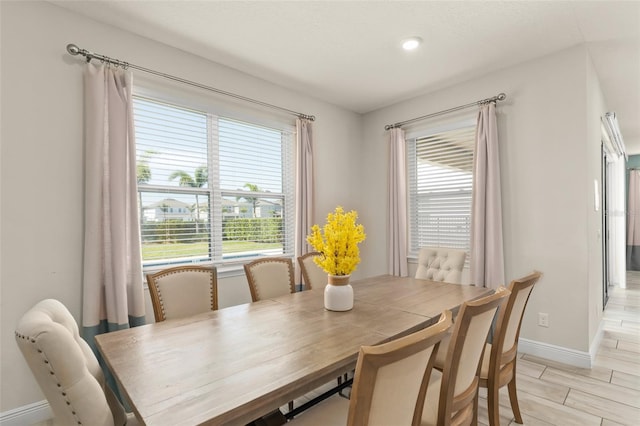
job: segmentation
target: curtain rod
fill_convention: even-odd
[[[87,62],[96,59],[124,69],[130,68],[193,86],[254,104],[282,111],[296,116],[302,119],[307,119],[311,121],[315,121],[315,116],[301,113],[281,107],[257,100],[198,83],[178,77],[136,65],[103,55],[91,52],[85,49],[80,49],[76,44],[68,44],[66,47],[67,52],[73,56],[80,55],[86,57]]]
[[[389,130],[393,128],[397,128],[410,123],[437,116],[456,111],[470,107],[487,103],[491,102],[502,101],[506,99],[506,93],[501,93],[496,96],[452,108],[434,113],[403,121],[388,125],[385,126],[385,130]]]

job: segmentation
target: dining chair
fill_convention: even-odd
[[[499,425],[499,389],[507,384],[510,402],[516,423],[522,424],[523,421],[519,407],[516,388],[516,367],[518,340],[522,320],[527,303],[534,286],[543,275],[536,271],[524,277],[512,281],[509,286],[511,294],[504,307],[500,309],[496,323],[496,327],[492,343],[487,343],[485,347],[479,385],[487,389],[489,425]]]
[[[477,300],[463,303],[456,317],[454,325],[442,341],[440,350],[436,354],[436,358],[445,358],[441,370],[434,368],[424,398],[424,405],[421,426],[429,426],[468,425],[477,423],[477,411],[480,368],[487,337],[496,312],[507,301],[510,292],[507,288],[500,287],[493,294]]]
[[[179,266],[162,270],[156,273],[147,275],[147,281],[154,311],[155,321],[158,322],[170,319],[180,318],[218,309],[217,271],[214,266]]]
[[[440,341],[452,325],[452,315],[450,311],[445,311],[434,325],[406,336],[375,346],[362,346],[359,352],[350,400],[337,396],[331,397],[294,418],[290,423],[309,426],[346,424],[351,425],[385,426],[392,425],[420,425],[423,406],[421,399],[429,380]]]
[[[275,257],[269,257],[252,261],[244,265],[245,272],[248,282],[252,300],[254,302],[295,292],[294,275],[293,264],[291,258]]]
[[[462,273],[467,253],[463,250],[448,248],[432,248],[424,247],[419,250],[418,266],[416,271],[415,278],[446,282],[460,284],[462,279]]]
[[[247,278],[251,296],[253,302],[274,297],[276,297],[295,292],[294,270],[291,258],[275,257],[269,257],[255,260],[244,265],[245,274]],[[288,401],[288,410],[292,411],[294,407],[293,401]]]
[[[55,424],[66,425],[118,426],[126,425],[131,426],[140,424],[132,414],[126,414],[122,406],[105,381],[104,375],[96,357],[85,340],[80,337],[77,323],[66,307],[59,300],[47,299],[38,303],[25,313],[17,325],[15,336],[18,346],[53,411]]]
[[[305,285],[305,289],[308,290],[313,288],[322,289],[327,283],[327,273],[314,262],[314,258],[322,254],[319,252],[310,252],[297,258],[302,274],[303,281]]]

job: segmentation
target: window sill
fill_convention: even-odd
[[[216,265],[218,279],[222,279],[232,277],[243,276],[245,275],[244,268],[244,264],[250,261],[245,262],[229,263],[220,264]],[[146,275],[155,273],[173,266],[177,266],[179,265],[153,265],[155,266],[143,267],[143,274],[146,278]],[[198,263],[197,266],[211,266],[214,264],[210,262],[208,263]],[[179,266],[185,266],[190,265],[186,263]],[[283,257],[289,257],[288,255]]]

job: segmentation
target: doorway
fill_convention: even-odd
[[[604,141],[601,146],[601,194],[602,216],[602,236],[603,270],[602,282],[603,286],[602,293],[603,302],[602,307],[605,308],[609,298],[610,274],[610,261],[611,257],[610,252],[610,226],[609,228],[610,216],[607,187],[608,182],[607,175],[608,175],[607,158]]]
[[[618,286],[622,288],[626,287],[626,233],[625,194],[625,157],[611,152],[604,140],[601,149],[601,195],[600,199],[602,207],[602,260],[603,264],[602,283],[602,300],[604,309],[608,300],[611,286]]]

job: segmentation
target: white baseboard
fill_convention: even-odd
[[[601,317],[598,329],[590,346],[589,355],[590,353],[590,360],[591,362],[589,366],[590,369],[593,364],[603,338],[604,334],[604,322]]]
[[[518,345],[518,352],[519,352],[582,368],[591,368],[593,364],[604,334],[603,325],[603,321],[600,321],[599,327],[593,340],[590,346],[589,352],[580,351],[555,345],[545,343],[522,338],[519,338]]]
[[[43,400],[1,413],[0,414],[0,426],[19,426],[30,425],[53,418],[53,414],[47,401],[48,400]]]
[[[592,357],[590,353],[545,343],[522,338],[519,338],[518,351],[523,353],[550,360],[583,368],[591,368],[592,362]]]

